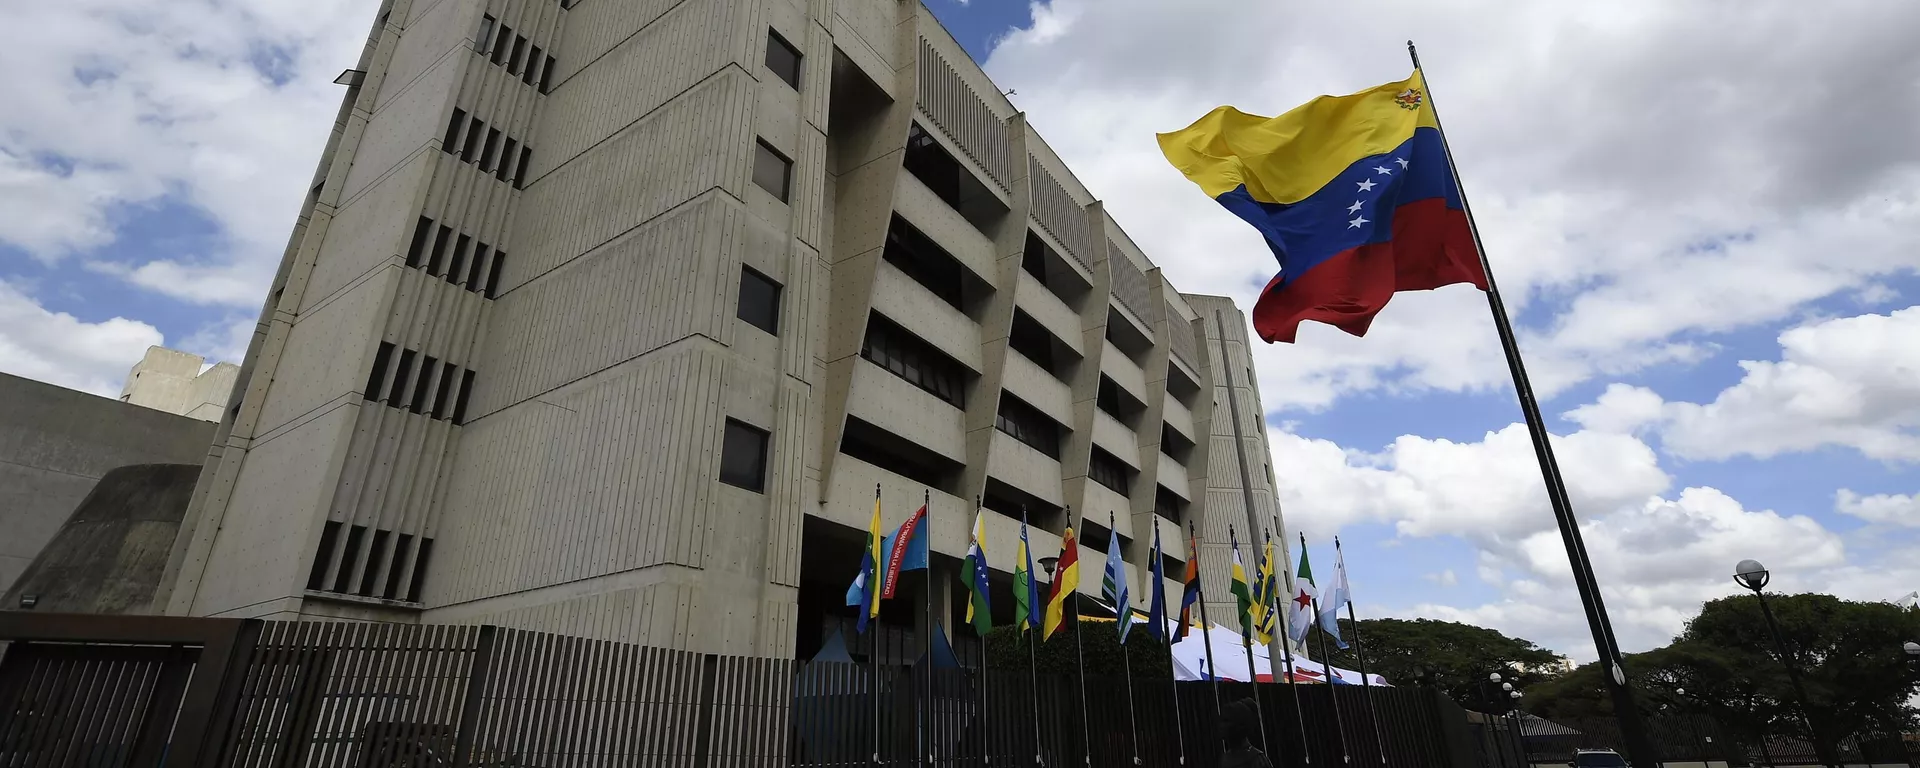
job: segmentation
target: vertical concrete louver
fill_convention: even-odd
[[[716,652],[788,657],[820,630],[855,565],[838,556],[864,529],[878,487],[890,526],[930,498],[936,583],[950,583],[979,497],[990,510],[988,552],[1011,556],[1021,506],[1033,515],[1035,552],[1049,554],[1068,523],[1082,530],[1091,562],[1104,546],[1110,512],[1140,584],[1157,528],[1179,573],[1186,521],[1214,534],[1213,508],[1246,511],[1215,474],[1232,465],[1209,312],[1244,323],[1229,301],[1182,296],[920,3],[891,0],[388,0],[361,56],[366,82],[348,91],[169,565],[164,601],[172,614],[494,624]],[[1255,399],[1246,448],[1267,455]]]

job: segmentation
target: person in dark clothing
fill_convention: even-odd
[[[1261,733],[1258,713],[1251,700],[1241,699],[1225,705],[1221,710],[1219,730],[1223,748],[1222,756],[1219,764],[1220,768],[1272,768],[1272,764],[1265,753],[1253,745],[1253,739]]]

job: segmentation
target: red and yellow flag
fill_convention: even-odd
[[[1061,552],[1050,588],[1043,628],[1043,641],[1049,638],[1064,624],[1067,598],[1077,590],[1079,582],[1078,559],[1078,545],[1070,524],[1063,535]]]

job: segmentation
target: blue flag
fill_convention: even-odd
[[[1102,593],[1115,607],[1120,642],[1124,644],[1131,627],[1131,615],[1129,601],[1129,592],[1118,534],[1109,528],[1110,540],[1102,586]]]

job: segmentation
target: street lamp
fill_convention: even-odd
[[[1515,744],[1516,753],[1522,766],[1531,766],[1531,760],[1521,730],[1522,724],[1519,710],[1520,700],[1523,696],[1522,691],[1510,690],[1511,683],[1504,683],[1508,688],[1508,696],[1511,702],[1509,713],[1512,737]]]
[[[1676,708],[1676,712],[1686,723],[1695,744],[1695,751],[1705,765],[1708,759],[1705,747],[1698,729],[1697,724],[1690,714]],[[1673,700],[1675,704],[1683,704],[1687,694],[1685,688],[1675,687],[1673,694]],[[1711,737],[1707,737],[1706,743],[1711,743]]]
[[[1787,672],[1807,727],[1812,744],[1822,764],[1838,768],[1838,764],[1832,758],[1815,725],[1808,699],[1784,638],[1771,611],[1762,589],[1770,582],[1770,572],[1756,560],[1746,558],[1736,565],[1734,579],[1737,583],[1753,592],[1758,600],[1781,661]]]
[[[1909,641],[1903,644],[1903,649],[1906,656],[1906,663],[1909,670],[1920,675],[1920,642]]]

